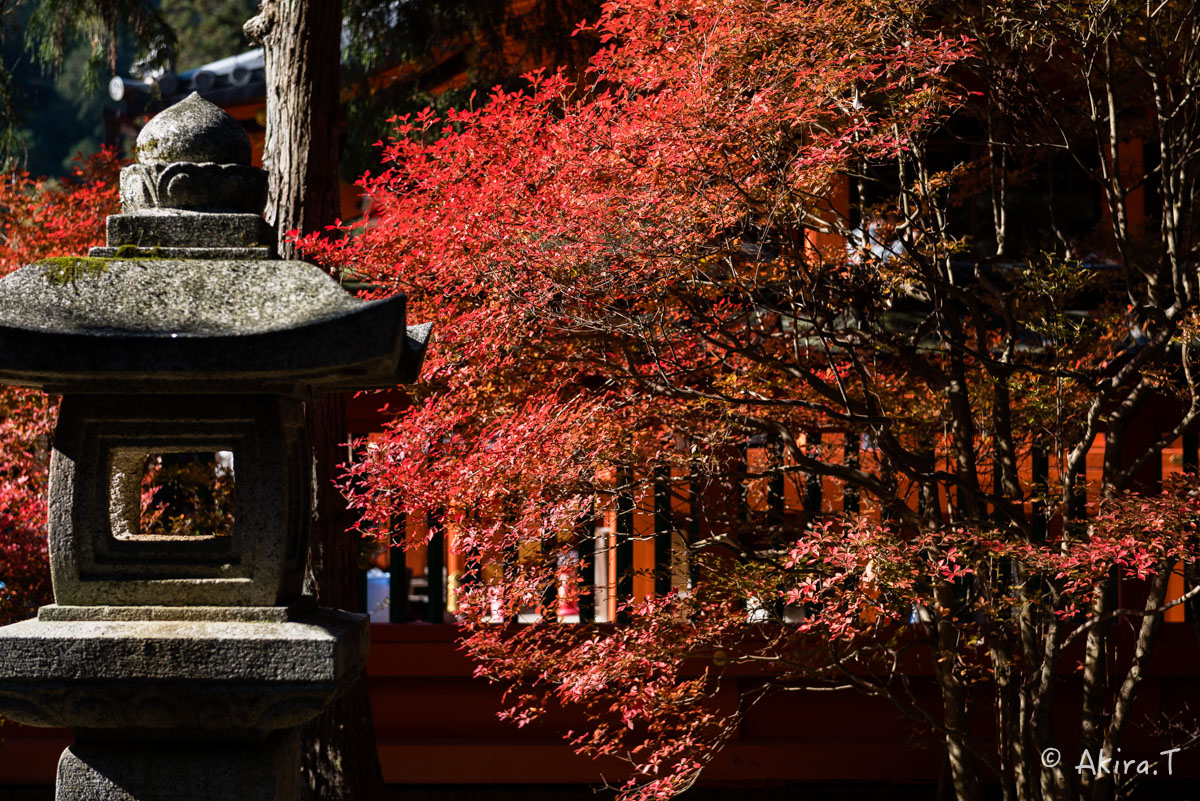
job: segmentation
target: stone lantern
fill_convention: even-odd
[[[406,327],[405,298],[360,302],[312,264],[274,258],[272,233],[260,216],[266,197],[266,173],[250,165],[250,143],[239,123],[195,93],[151,120],[138,137],[138,163],[121,171],[122,213],[107,218],[107,247],[93,249],[88,258],[50,260],[20,269],[0,282],[0,381],[62,395],[50,467],[49,544],[55,603],[39,610],[38,618],[0,628],[0,715],[26,725],[75,727],[76,742],[59,759],[56,801],[282,801],[299,795],[299,725],[313,718],[361,672],[368,649],[367,617],[317,607],[302,590],[313,487],[312,462],[303,424],[303,404],[317,393],[386,387],[416,379],[430,327]],[[147,455],[198,452],[233,453],[235,512],[231,533],[173,534],[142,532],[140,496]]]

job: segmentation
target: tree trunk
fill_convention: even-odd
[[[1114,756],[1118,754],[1121,739],[1132,715],[1132,707],[1151,657],[1162,620],[1161,608],[1165,601],[1173,565],[1170,560],[1158,564],[1158,572],[1151,581],[1149,594],[1144,607],[1146,615],[1142,618],[1131,664],[1116,694],[1111,721],[1098,752]],[[1114,775],[1110,771],[1094,776],[1092,801],[1103,801],[1113,796]]]
[[[978,767],[969,748],[971,733],[966,689],[957,673],[956,659],[959,634],[951,618],[956,607],[955,588],[951,582],[942,582],[935,590],[938,618],[935,624],[936,647],[934,665],[934,675],[941,692],[943,707],[943,720],[946,730],[944,737],[950,768],[950,773],[957,801],[983,801],[983,791],[979,780]]]
[[[337,169],[339,146],[335,122],[339,117],[341,0],[263,0],[259,14],[245,24],[246,35],[264,45],[267,82],[267,120],[263,162],[270,175],[266,220],[277,230],[279,256],[294,259],[296,250],[288,241],[288,232],[308,233],[321,230],[338,216],[339,196]],[[314,518],[310,535],[308,588],[322,606],[358,609],[358,555],[356,539],[347,532],[349,521],[344,500],[333,484],[336,466],[346,460],[341,444],[347,440],[344,397],[328,396],[307,404],[306,425],[314,459]],[[302,765],[305,801],[373,801],[382,795],[383,786],[364,675],[317,719],[303,728]]]
[[[314,517],[310,534],[309,569],[305,584],[322,606],[359,611],[361,606],[357,539],[348,530],[352,522],[343,497],[333,482],[336,466],[348,459],[348,451],[340,445],[346,441],[345,395],[328,395],[306,405],[306,426],[314,457]],[[382,796],[383,782],[378,756],[365,674],[349,690],[302,730],[302,784],[305,801],[374,801]]]
[[[338,217],[339,199],[337,168],[339,150],[334,122],[339,118],[339,92],[341,0],[263,0],[259,15],[247,22],[244,29],[248,37],[264,45],[267,85],[266,108],[267,119],[263,163],[270,174],[266,221],[275,227],[279,240],[278,252],[282,258],[294,258],[296,249],[287,241],[289,231],[307,233],[320,230]]]

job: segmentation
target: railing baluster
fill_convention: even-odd
[[[1031,451],[1031,470],[1032,488],[1035,500],[1031,504],[1032,527],[1034,542],[1043,543],[1046,539],[1048,527],[1046,498],[1049,490],[1049,457],[1048,452],[1042,444],[1034,444]]]
[[[429,514],[427,519],[430,532],[427,549],[428,602],[427,621],[431,623],[443,623],[445,618],[446,594],[444,569],[445,565],[444,552],[445,547],[444,510],[439,509]]]
[[[617,488],[615,576],[616,603],[618,607],[632,598],[633,574],[634,499],[632,485],[632,472],[627,468],[619,468],[616,477]],[[618,612],[617,623],[628,623],[629,616],[627,612]]]
[[[823,476],[818,472],[814,471],[807,474],[805,485],[805,501],[804,506],[807,519],[811,521],[817,518],[821,513],[823,502]],[[817,430],[808,435],[808,446],[815,446],[818,452],[814,458],[820,459],[820,447],[822,440],[822,433]]]
[[[766,468],[769,472],[766,491],[767,512],[766,519],[768,530],[765,541],[771,549],[787,546],[784,535],[784,525],[786,516],[785,475],[783,471],[783,450],[780,438],[776,435],[768,435],[766,451]],[[781,597],[777,596],[764,602],[777,622],[783,622],[785,615],[786,605]]]
[[[413,617],[408,603],[409,591],[409,577],[406,563],[407,517],[406,513],[399,513],[392,518],[390,528],[389,563],[389,603],[388,618],[390,623],[402,623],[411,621]]]
[[[353,539],[356,550],[356,561],[358,566],[356,578],[355,591],[357,608],[348,610],[349,611],[370,613],[371,611],[368,607],[368,575],[369,567],[361,567],[372,538],[364,534],[360,534]]]
[[[848,431],[844,434],[843,453],[843,462],[847,468],[855,469],[859,467],[859,456],[861,443],[860,434],[855,431]],[[849,482],[843,482],[843,513],[847,515],[857,515],[860,511],[860,490],[857,486]]]
[[[580,591],[577,604],[580,623],[594,623],[596,618],[595,543],[596,516],[593,508],[582,516],[577,537],[578,569],[580,577]]]
[[[929,519],[941,519],[941,510],[938,484],[933,481],[919,481],[917,489],[917,512],[924,526]],[[930,449],[916,454],[921,469],[924,473],[931,474],[936,470],[936,453]]]
[[[368,608],[368,578],[367,573],[371,566],[363,564],[369,546],[374,544],[370,542],[371,538],[363,534],[359,534],[353,541],[356,548],[356,561],[359,566],[355,588],[355,594],[357,601],[357,609],[348,610],[369,613],[373,610]],[[365,445],[363,441],[365,435],[347,431],[346,456],[348,464],[354,464],[362,458],[365,451]],[[356,489],[361,486],[361,480],[355,480]],[[373,547],[369,553],[374,553]]]
[[[744,541],[749,517],[749,483],[745,476],[749,474],[749,440],[743,440],[738,446],[738,456],[740,463],[736,465],[734,472],[739,475],[733,479],[734,489],[735,510],[738,527],[737,537],[739,542]]]
[[[541,617],[542,622],[558,622],[558,602],[559,574],[556,568],[553,581],[543,590],[541,602],[543,611]],[[558,554],[557,542],[544,532],[541,542],[541,552],[543,560],[555,559],[557,568],[561,569],[561,563],[557,562]]]
[[[1200,433],[1194,432],[1191,432],[1182,434],[1182,468],[1184,472],[1188,472],[1194,474],[1200,469]]]
[[[702,530],[701,519],[704,514],[703,498],[704,494],[701,484],[700,474],[693,463],[690,471],[688,496],[689,510],[689,545],[693,545],[700,540]],[[700,576],[698,553],[689,548],[687,552],[689,580],[691,587],[695,587],[699,582]]]
[[[769,476],[767,483],[767,523],[771,527],[770,539],[773,543],[779,539],[785,516],[785,476],[783,470],[782,446],[777,436],[771,435],[768,439],[767,453]]]
[[[660,597],[670,593],[672,580],[672,541],[673,533],[671,499],[670,469],[660,467],[655,470],[654,491],[654,538],[655,594]]]

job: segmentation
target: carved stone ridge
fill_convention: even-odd
[[[120,192],[123,213],[159,208],[212,212],[259,213],[265,205],[267,196],[267,174],[261,169],[246,165],[229,164],[176,162],[168,164],[135,164],[121,169]]]

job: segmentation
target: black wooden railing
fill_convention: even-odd
[[[373,613],[373,620],[397,623],[420,621],[440,623],[452,618],[447,610],[458,576],[450,576],[446,562],[446,534],[441,512],[434,512],[425,522],[430,533],[425,552],[426,569],[422,575],[412,576],[406,566],[404,537],[396,537],[389,551],[391,569],[387,573],[363,570],[361,583],[362,609]],[[609,542],[598,546],[599,511],[584,518],[580,525],[574,568],[585,587],[574,614],[564,620],[588,623],[607,619],[608,594],[614,591],[618,600],[632,597],[634,584],[635,498],[631,490],[617,492],[611,512],[616,527]],[[676,515],[672,505],[671,476],[662,469],[653,475],[652,506],[643,511],[652,516],[653,590],[657,595],[669,592],[678,570],[691,585],[698,580],[696,559],[688,559],[686,566],[673,564],[673,537],[685,537],[690,544],[699,541],[706,493],[704,482],[693,476],[686,493],[687,515]],[[1045,539],[1049,527],[1046,499],[1049,493],[1050,459],[1046,448],[1037,444],[1031,449],[1030,465],[1032,522],[1035,538]],[[787,509],[784,475],[775,473],[768,477],[758,513],[765,525],[778,526],[792,510]],[[821,515],[824,504],[822,475],[809,473],[797,484],[806,520]],[[1180,467],[1187,473],[1200,469],[1200,434],[1190,432],[1181,439]],[[746,481],[726,488],[736,504],[734,515],[743,525],[751,519]],[[1081,521],[1086,517],[1087,485],[1081,481],[1067,511],[1069,520]],[[861,446],[858,434],[844,435],[842,460],[849,465],[859,465]],[[841,501],[844,512],[854,514],[862,509],[857,489],[844,488]],[[765,448],[772,459],[779,456],[769,441],[755,442],[740,449],[739,458],[744,461],[753,447]],[[632,476],[628,469],[619,469],[615,477],[618,488],[632,488]],[[408,521],[402,515],[393,520],[393,531],[405,532]],[[608,574],[609,547],[613,548],[612,561],[616,579]],[[545,603],[552,608],[556,590],[549,590]],[[820,442],[820,435],[810,436],[810,443]],[[515,552],[505,557],[515,561]]]

